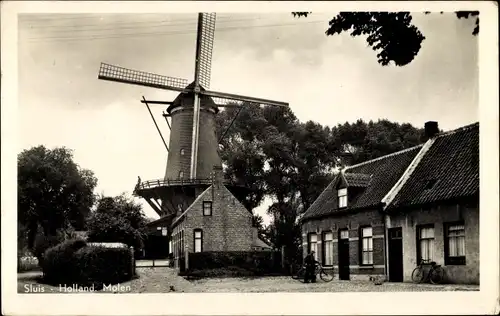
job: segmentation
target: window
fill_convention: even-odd
[[[195,229],[194,232],[194,252],[202,252],[203,238],[203,233],[201,229]]]
[[[445,225],[445,265],[465,265],[465,229],[463,223],[449,223]]]
[[[347,188],[343,188],[338,190],[338,206],[339,208],[343,208],[347,207]]]
[[[365,227],[361,229],[362,253],[361,264],[364,265],[372,265],[373,263],[373,242],[372,227]]]
[[[315,258],[317,261],[317,235],[314,233],[310,233],[309,236],[308,244],[308,248],[309,252],[314,251],[315,253]]]
[[[185,155],[185,149],[181,148],[183,149],[180,149],[180,155],[183,156]]]
[[[347,229],[344,229],[340,230],[340,239],[349,239],[349,230]]]
[[[322,250],[323,258],[323,265],[326,266],[332,266],[333,264],[333,233],[331,232],[325,232],[323,235],[323,252]]]
[[[434,226],[422,226],[418,228],[418,234],[417,263],[420,263],[421,259],[426,260],[433,261],[434,243]]]
[[[184,177],[184,172],[183,171],[179,171],[179,179],[185,178]]]
[[[206,216],[211,216],[212,214],[212,202],[210,201],[204,201],[203,204],[203,215]]]

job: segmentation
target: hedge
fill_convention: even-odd
[[[81,249],[75,253],[76,266],[80,273],[78,284],[82,286],[90,286],[94,285],[97,289],[101,288],[103,284],[114,284],[129,280],[133,277],[134,265],[133,256],[128,248],[107,248],[99,246],[90,246]]]
[[[45,253],[48,249],[57,245],[64,241],[64,239],[59,236],[46,236],[40,233],[36,235],[33,248],[32,250],[35,257],[37,257],[40,268],[43,264],[44,255]]]
[[[108,248],[101,246],[89,246],[84,240],[69,240],[47,250],[45,254],[45,258],[43,266],[44,278],[46,282],[53,284],[57,284],[69,286],[93,287],[97,290],[101,288],[105,284],[114,284],[131,279],[134,273],[134,260],[129,248]]]
[[[87,243],[81,239],[71,239],[63,242],[47,250],[44,255],[44,260],[42,264],[42,268],[44,273],[44,278],[52,283],[64,284],[65,283],[72,283],[78,276],[79,272],[76,268],[74,260],[75,252],[82,248],[86,247]]]
[[[249,251],[229,251],[225,252],[209,252],[189,253],[189,269],[188,274],[195,272],[200,275],[200,271],[219,270],[218,271],[230,270],[239,271],[238,273],[241,273],[249,275],[263,275],[274,274],[282,272],[281,263],[281,255],[279,252]]]

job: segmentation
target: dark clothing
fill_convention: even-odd
[[[315,273],[316,261],[313,255],[309,254],[305,257],[304,261],[305,265],[305,271],[304,282],[307,283],[310,281],[313,283],[317,282],[316,281],[316,275]]]

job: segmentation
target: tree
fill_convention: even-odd
[[[138,250],[143,249],[143,241],[145,237],[145,232],[144,230],[147,220],[143,212],[141,205],[137,203],[132,199],[123,194],[119,196],[111,197],[101,196],[97,204],[96,210],[92,212],[87,222],[88,232],[88,240],[92,242],[121,242],[133,247]]]
[[[368,160],[373,159],[401,150],[419,145],[425,141],[424,129],[418,129],[407,123],[400,124],[383,119],[376,122],[370,121],[367,123],[360,119],[354,123],[347,122],[339,125],[332,129],[334,137],[337,143],[337,147],[342,148],[344,165],[356,164]],[[346,155],[347,154],[348,159],[344,159]]]
[[[21,152],[18,156],[18,220],[27,230],[28,247],[32,249],[39,226],[45,236],[55,236],[58,230],[72,227],[76,229],[82,229],[95,199],[93,192],[98,182],[92,171],[80,168],[73,160],[73,154],[71,150],[64,147],[48,149],[43,146],[38,146]]]
[[[418,28],[411,24],[412,20],[412,15],[408,12],[341,12],[330,20],[329,27],[326,31],[327,36],[349,32],[352,37],[363,35],[367,35],[366,40],[368,44],[373,50],[377,51],[378,62],[383,66],[387,65],[392,61],[398,66],[403,66],[409,64],[417,55],[425,38]],[[459,19],[472,17],[476,17],[476,25],[471,34],[476,35],[479,33],[479,11],[459,11],[455,13]],[[311,12],[292,12],[293,16],[298,18],[310,16]],[[427,15],[431,12],[425,12]]]
[[[266,235],[266,228],[264,224],[264,221],[262,216],[258,214],[253,214],[252,217],[252,226],[257,228],[259,237],[262,237]]]
[[[408,124],[399,124],[384,120],[365,122],[361,120],[351,123],[340,124],[331,128],[311,121],[302,124],[289,108],[273,107],[261,107],[249,104],[241,108],[228,108],[220,113],[217,119],[217,134],[225,136],[221,139],[220,152],[224,166],[225,176],[238,183],[253,189],[245,201],[245,206],[251,210],[260,204],[265,195],[275,201],[267,210],[273,219],[268,227],[260,230],[260,234],[270,241],[278,248],[285,245],[285,253],[289,261],[300,254],[301,236],[297,217],[310,206],[333,178],[335,168],[342,165],[355,163],[378,157],[422,143],[423,131]],[[352,156],[350,161],[345,160],[346,153]],[[258,223],[258,218],[254,215],[254,223]]]

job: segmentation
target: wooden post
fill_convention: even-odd
[[[131,257],[131,275],[132,277],[135,276],[135,263],[134,248],[132,245],[129,249]]]
[[[281,249],[281,265],[284,270],[285,267],[285,246],[282,246]]]

